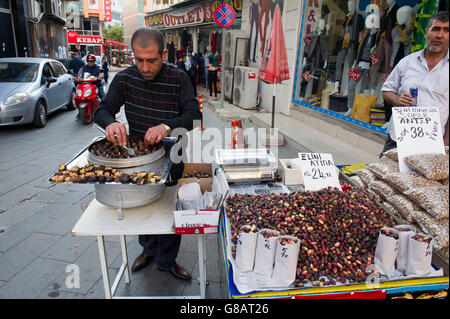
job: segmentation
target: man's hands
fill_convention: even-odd
[[[105,130],[106,139],[116,145],[117,144],[121,146],[127,145],[127,132],[126,127],[124,124],[115,122],[108,125]]]
[[[168,136],[168,132],[164,126],[163,125],[159,125],[149,128],[147,131],[144,138],[144,142],[146,146],[152,145],[156,143],[158,143],[164,138]]]
[[[105,134],[108,141],[112,142],[113,144],[117,144],[121,146],[127,145],[127,133],[126,126],[121,123],[114,122],[107,126],[105,130]],[[167,129],[162,125],[158,125],[148,129],[144,137],[144,142],[146,146],[153,145],[160,142],[161,140],[169,135]]]
[[[396,93],[389,91],[383,91],[382,96],[383,94],[383,99],[393,106],[410,106],[413,104],[415,104],[415,100],[411,97],[410,93],[402,93],[401,95],[397,95]]]
[[[397,99],[397,104],[395,105],[402,106],[409,106],[416,103],[415,102],[415,101],[410,94],[411,93],[402,93]]]

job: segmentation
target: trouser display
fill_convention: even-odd
[[[176,264],[175,260],[178,254],[179,249],[181,241],[181,235],[139,235],[139,243],[144,247],[143,254],[146,256],[154,256],[156,263],[158,267],[164,270],[168,270],[173,268]]]
[[[343,48],[343,49],[339,51],[336,63],[336,66],[335,81],[341,81],[342,79],[342,74],[344,66],[346,59],[351,63],[354,61],[355,57],[354,45],[352,42],[347,48]]]
[[[212,86],[214,86],[214,89],[215,97],[217,97],[218,90],[217,87],[217,71],[209,71],[208,80],[209,80],[208,87],[210,94],[211,97],[212,95]]]
[[[378,75],[381,66],[384,61],[385,68],[384,72],[388,74],[392,71],[391,65],[392,47],[386,39],[383,39],[378,47],[377,46],[376,52],[378,56],[379,61],[376,65],[372,65],[371,70],[370,85],[370,89],[376,90],[379,82]]]

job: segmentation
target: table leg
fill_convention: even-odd
[[[201,235],[198,235],[198,243],[199,259],[200,291],[200,295],[201,299],[205,299],[206,281],[206,267],[205,248],[205,239],[203,234],[199,234]]]
[[[125,266],[126,264],[125,276],[125,280],[128,285],[131,282],[130,277],[130,269],[128,261],[127,248],[126,243],[126,239],[125,235],[121,235],[120,237],[120,241],[122,254],[122,262]]]
[[[104,238],[102,235],[98,235],[97,238],[99,252],[101,268],[102,272],[103,284],[104,282],[105,298],[107,299],[111,299],[112,297],[111,291],[107,266],[106,253],[105,247]]]

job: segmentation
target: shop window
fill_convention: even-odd
[[[381,128],[383,121],[370,121],[371,115],[361,117],[368,120],[353,121],[360,105],[354,105],[355,101],[364,101],[364,109],[368,112],[384,112],[384,102],[381,96],[381,85],[397,61],[410,52],[410,37],[413,30],[413,8],[409,7],[404,21],[397,21],[397,11],[399,7],[394,0],[380,1],[346,0],[306,0],[304,6],[301,29],[301,37],[299,41],[299,54],[297,62],[294,96],[294,102],[355,123],[385,133]],[[396,27],[396,22],[404,22],[398,27],[400,32],[405,34],[405,44],[397,48],[395,37],[399,38]],[[366,106],[368,100],[372,101],[370,107]]]

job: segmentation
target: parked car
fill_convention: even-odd
[[[74,101],[75,93],[75,86],[72,76],[67,73],[67,69],[59,62],[53,59],[37,58],[0,58],[0,126],[32,123],[37,127],[44,127],[47,122],[47,115],[57,110],[65,107],[69,110],[75,109]]]

